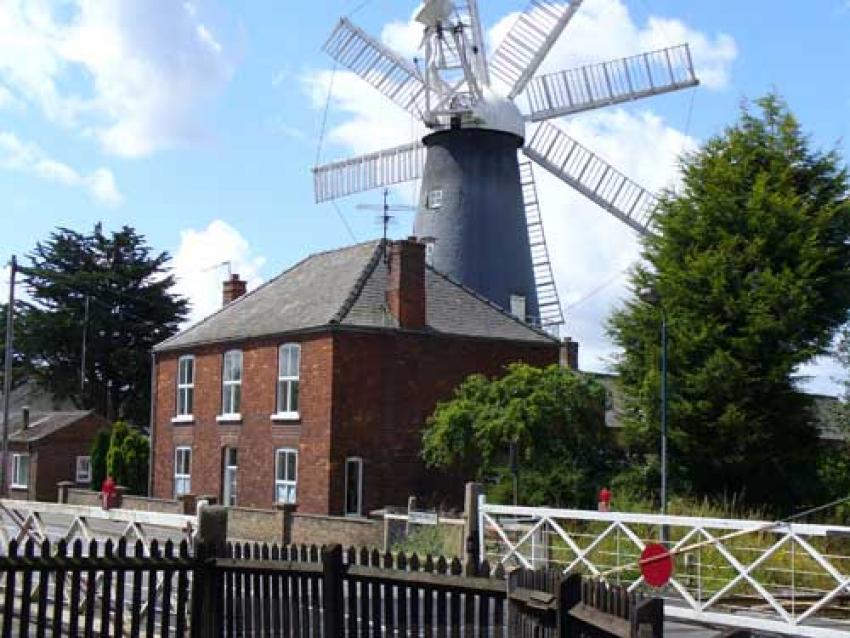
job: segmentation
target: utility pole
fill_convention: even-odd
[[[81,357],[80,378],[80,400],[85,404],[84,395],[85,391],[86,369],[87,347],[87,337],[89,317],[90,297],[86,294],[85,302],[84,317],[82,339]]]
[[[667,317],[663,307],[661,311],[661,395],[660,415],[661,425],[661,514],[667,515],[668,497],[668,435],[667,412],[667,352],[668,348],[667,327]],[[663,530],[663,540],[667,540],[666,525]]]
[[[13,336],[14,301],[15,289],[15,281],[17,270],[17,263],[14,254],[10,261],[10,273],[9,292],[7,312],[4,369],[4,395],[2,441],[2,463],[0,463],[0,495],[7,496],[8,443],[9,418],[12,368]]]

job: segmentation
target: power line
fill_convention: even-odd
[[[358,241],[351,227],[345,218],[344,215],[335,201],[331,200],[330,204],[331,203],[339,218],[345,227],[352,239],[355,243]]]

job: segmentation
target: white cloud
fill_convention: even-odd
[[[36,106],[51,120],[95,136],[106,151],[123,156],[141,156],[203,136],[195,111],[198,103],[221,88],[231,77],[234,58],[213,26],[204,20],[214,7],[207,1],[201,6],[169,0],[122,0],[116,3],[99,0],[70,0],[60,3],[43,0],[7,0],[0,4],[0,77],[13,98]]]
[[[711,36],[690,27],[677,19],[651,16],[644,26],[636,24],[623,0],[586,0],[568,25],[564,33],[545,60],[541,71],[551,72],[571,67],[634,55],[643,52],[685,43],[689,43],[697,75],[704,87],[719,90],[728,84],[732,63],[737,56],[737,48],[733,37],[722,33]],[[513,24],[518,14],[514,13],[504,17],[487,34],[491,46],[497,46]]]
[[[411,20],[407,22],[392,22],[384,26],[381,35],[381,40],[389,46],[406,60],[412,60],[414,57],[421,56],[421,52],[419,48],[423,38],[423,25],[417,22]]]
[[[227,269],[221,262],[230,262],[231,270],[247,282],[249,291],[262,283],[260,271],[266,259],[256,254],[247,240],[234,228],[222,220],[215,220],[202,230],[188,229],[181,231],[181,242],[174,256],[173,265],[176,282],[175,291],[189,299],[191,303],[190,322],[195,322],[209,315],[221,307],[222,295],[222,282],[227,278]]]
[[[108,206],[117,206],[124,200],[117,188],[112,172],[106,168],[99,168],[85,176],[72,167],[50,157],[44,150],[34,143],[21,141],[14,133],[0,131],[0,168],[31,174],[47,181],[82,189],[98,203]]]
[[[354,154],[366,153],[420,139],[425,130],[421,121],[404,111],[368,85],[354,73],[346,71],[337,71],[333,77],[332,108],[334,112],[346,114],[345,122],[331,128],[327,133],[327,141],[341,145]],[[322,109],[325,105],[332,76],[332,71],[320,71],[305,75],[302,79],[315,108]]]

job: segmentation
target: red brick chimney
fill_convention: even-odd
[[[230,279],[223,282],[223,305],[226,305],[245,294],[247,289],[247,283],[240,279],[239,275],[235,273],[231,275]]]
[[[561,341],[559,350],[561,354],[559,358],[561,367],[569,368],[573,370],[578,370],[578,360],[579,344],[577,341],[573,341],[570,337],[566,337]]]
[[[405,240],[395,241],[390,244],[388,265],[389,271],[386,294],[387,305],[391,314],[396,317],[401,328],[415,330],[424,328],[426,324],[425,267],[425,245],[412,237]]]

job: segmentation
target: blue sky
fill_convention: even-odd
[[[333,207],[313,205],[310,169],[318,155],[325,161],[412,140],[418,129],[408,116],[345,72],[335,72],[320,48],[339,15],[354,12],[351,19],[408,55],[415,48],[416,36],[407,23],[416,3],[385,0],[317,0],[313,3],[219,0],[0,0],[0,258],[25,253],[59,224],[83,230],[100,220],[108,227],[132,224],[156,247],[173,253],[181,291],[192,297],[198,317],[215,308],[223,270],[214,266],[226,259],[255,286],[309,253],[350,243],[353,238]],[[675,155],[703,141],[735,118],[742,99],[777,89],[787,100],[815,142],[850,156],[850,4],[847,0],[765,1],[586,0],[543,67],[552,70],[689,41],[702,84],[700,88],[573,117],[562,123],[573,136],[651,189],[675,183]],[[625,292],[623,272],[639,254],[633,233],[563,185],[537,171],[544,219],[568,324],[565,332],[582,341],[581,367],[599,370],[611,353],[600,324]],[[490,40],[495,43],[526,0],[479,0]],[[356,203],[378,201],[375,193],[339,201],[339,208],[358,241],[381,234],[371,214],[355,210]],[[812,369],[814,389],[828,390],[834,370],[826,363]],[[403,213],[391,233],[408,235],[413,219]],[[319,139],[331,75],[334,83],[324,135]],[[404,186],[393,195],[397,201],[410,200],[413,186]]]

